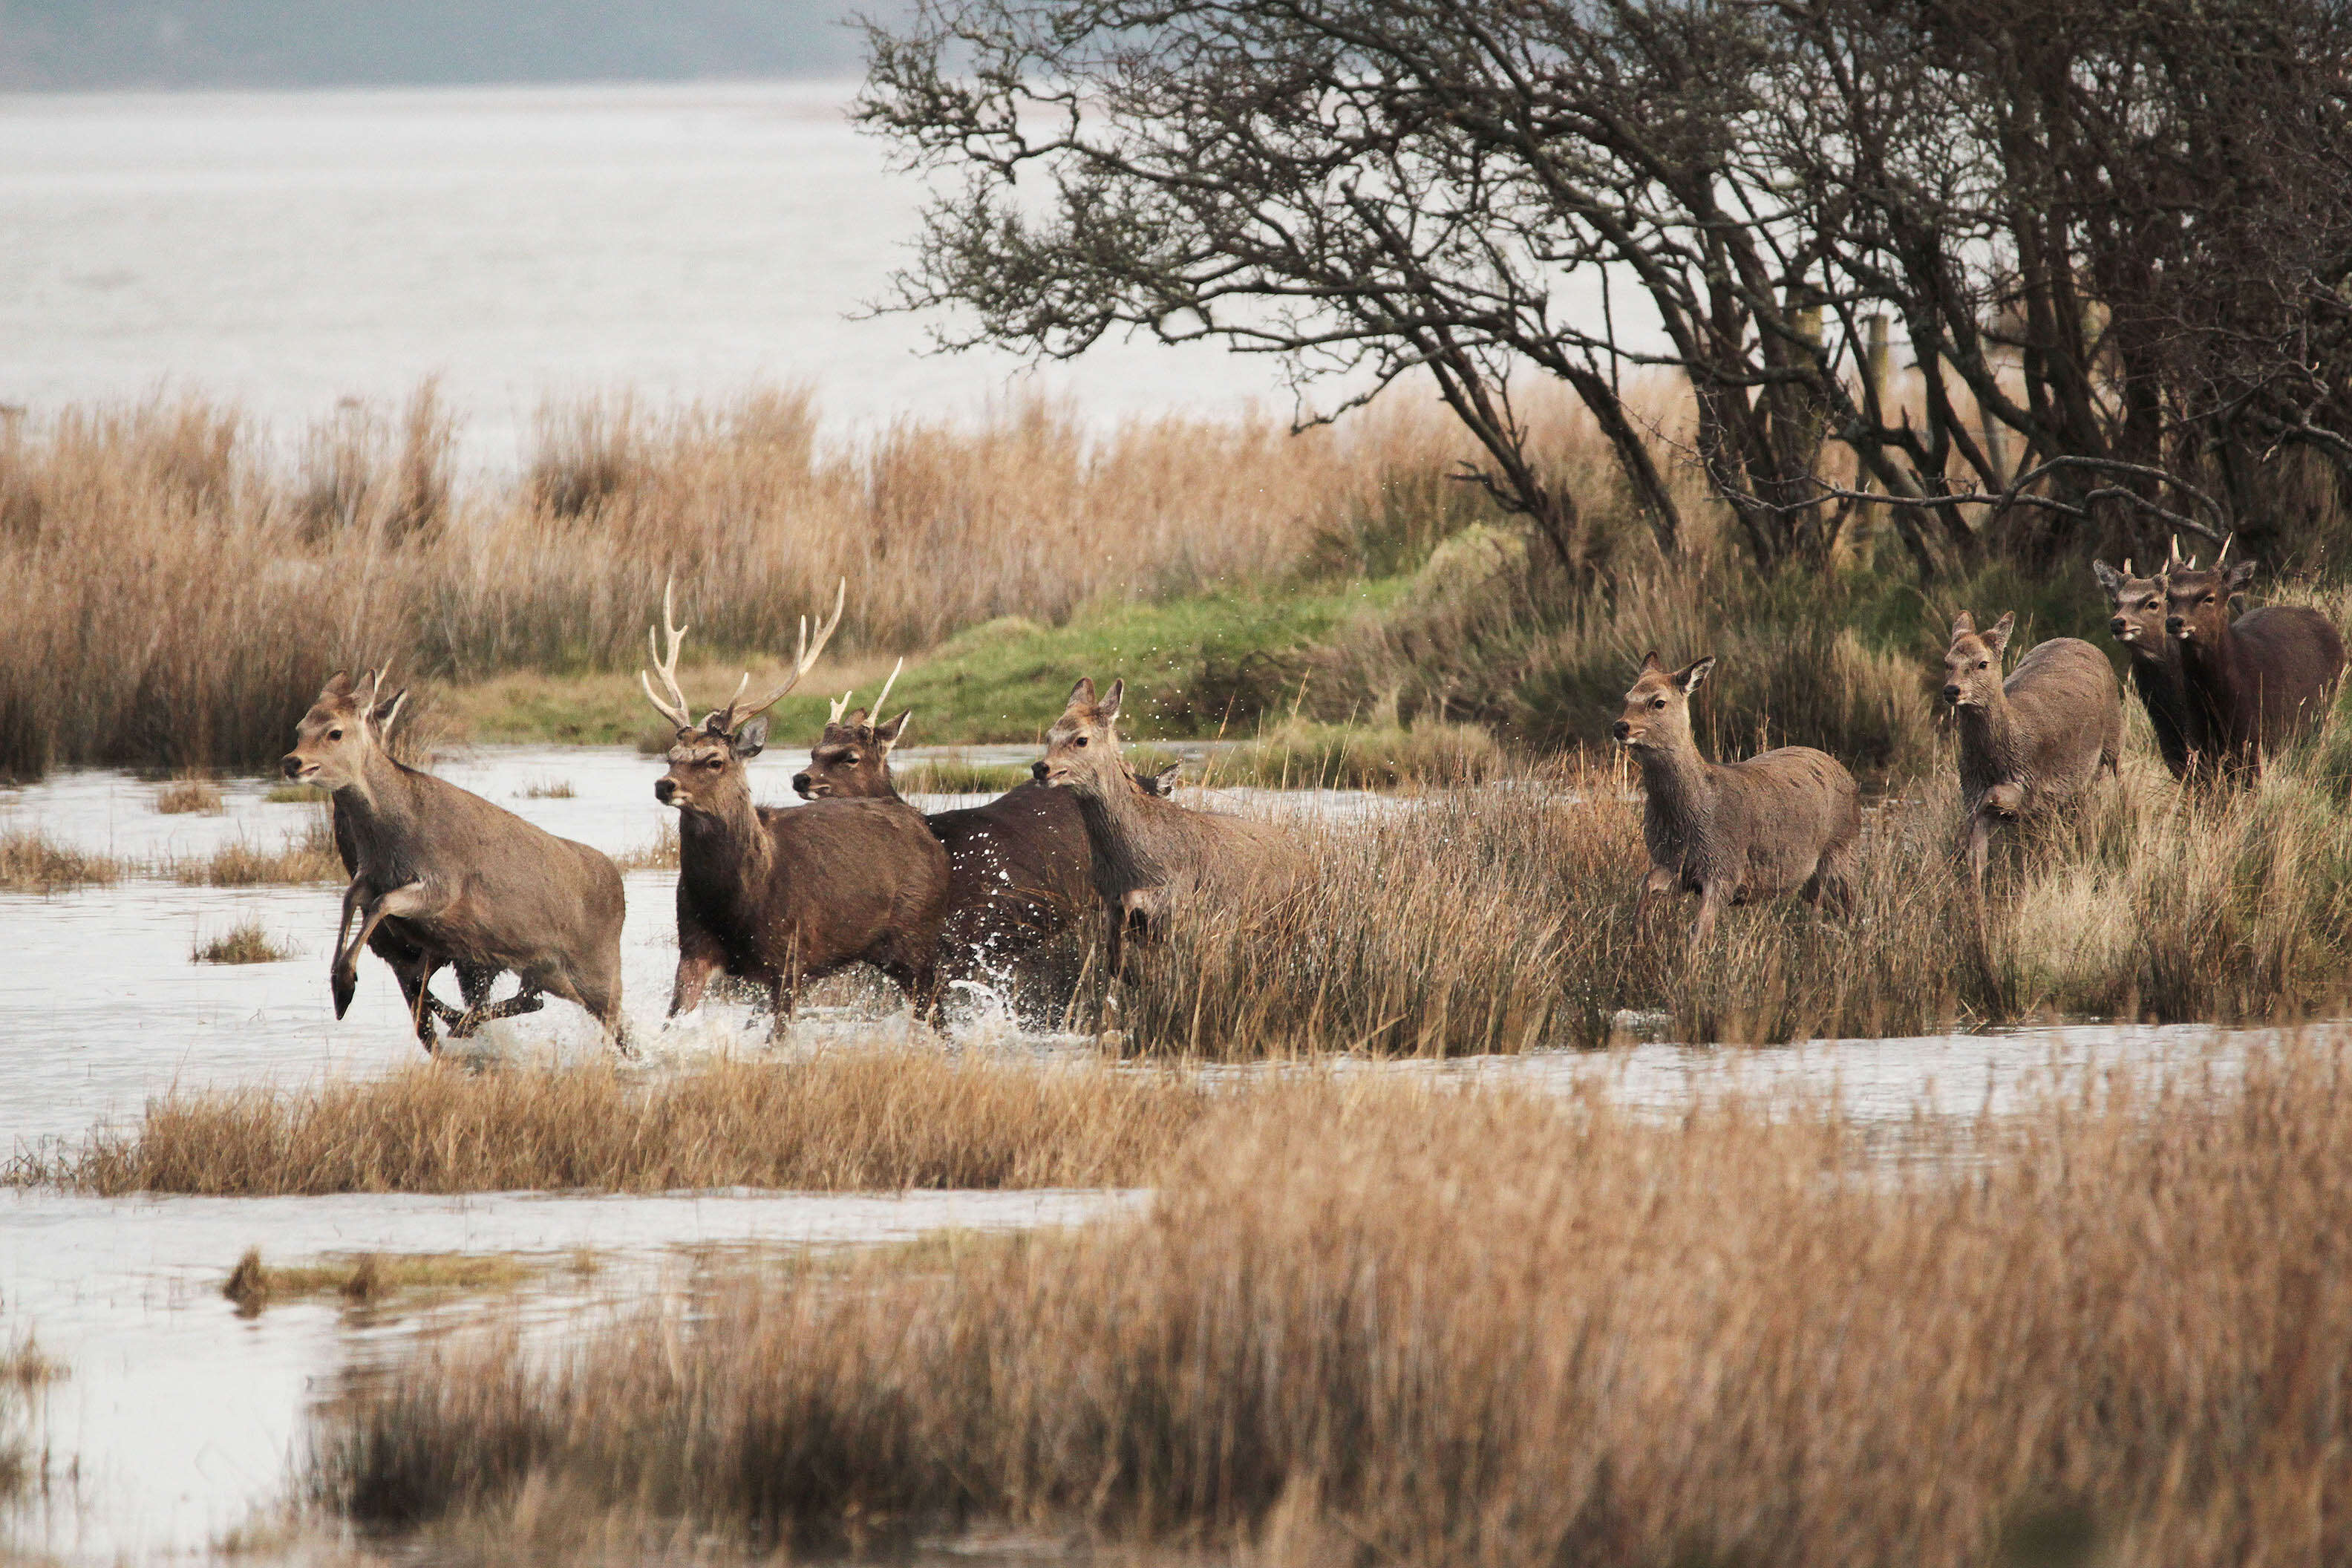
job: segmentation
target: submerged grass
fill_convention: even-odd
[[[1125,1185],[1143,1180],[1193,1126],[1205,1108],[1204,1089],[1179,1077],[1115,1071],[1105,1066],[948,1059],[929,1051],[854,1049],[785,1064],[722,1061],[689,1074],[635,1082],[607,1067],[467,1074],[420,1065],[376,1080],[332,1083],[296,1093],[247,1089],[170,1094],[151,1101],[135,1128],[95,1131],[77,1151],[16,1171],[18,1182],[53,1182],[106,1194],[145,1191],[230,1196],[359,1192],[458,1192],[527,1189],[654,1191],[744,1185],[822,1191]]]
[[[575,1274],[593,1268],[593,1258],[566,1259],[507,1253],[363,1253],[330,1255],[301,1264],[269,1265],[257,1247],[246,1252],[225,1279],[221,1291],[248,1317],[280,1300],[331,1296],[352,1302],[373,1302],[394,1296],[446,1293],[476,1294],[512,1289],[562,1269]]]
[[[689,1312],[658,1305],[551,1357],[521,1356],[503,1333],[434,1344],[327,1413],[310,1460],[319,1495],[366,1529],[472,1526],[510,1539],[551,1518],[685,1523],[767,1550],[881,1549],[918,1534],[1009,1528],[1113,1549],[1158,1543],[1255,1563],[1979,1564],[2053,1532],[2075,1536],[2087,1560],[2241,1566],[2337,1561],[2352,1552],[2352,1516],[2328,1503],[2352,1484],[2352,1274],[2325,1266],[2352,1188],[2352,1083],[2333,1038],[2288,1045],[2227,1087],[2196,1074],[2154,1088],[2119,1079],[1961,1133],[1949,1159],[1884,1163],[1832,1107],[1715,1105],[1659,1124],[1622,1117],[1599,1095],[1566,1100],[1383,1077],[1341,1085],[1283,1079],[1216,1111],[1168,1168],[1148,1215],[853,1274],[772,1268]]]

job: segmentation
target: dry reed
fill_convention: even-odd
[[[2076,1535],[2104,1561],[2232,1565],[2343,1561],[2352,1542],[2352,1276],[2327,1264],[2352,1186],[2352,1087],[2331,1039],[2252,1062],[2243,1085],[2111,1083],[1965,1136],[1957,1160],[1874,1163],[1836,1112],[1718,1106],[1658,1126],[1625,1120],[1594,1097],[1569,1102],[1385,1079],[1340,1088],[1307,1082],[1241,1100],[1203,1124],[1146,1216],[853,1272],[772,1268],[690,1315],[660,1307],[546,1359],[495,1336],[435,1346],[344,1400],[315,1440],[320,1494],[369,1528],[467,1519],[496,1534],[556,1496],[604,1519],[686,1520],[761,1548],[871,1543],[979,1525],[1284,1563],[1985,1563],[2051,1533]]]
[[[972,1057],[955,1061],[929,1051],[852,1049],[785,1064],[720,1061],[691,1072],[636,1081],[605,1067],[465,1074],[420,1065],[373,1081],[338,1081],[293,1094],[249,1089],[171,1094],[151,1101],[135,1128],[96,1131],[77,1151],[16,1171],[16,1180],[57,1182],[103,1194],[151,1191],[229,1196],[355,1192],[453,1192],[538,1189],[655,1191],[743,1185],[828,1190],[1129,1184],[1145,1177],[1196,1122],[1205,1105],[1201,1089],[1173,1077]]]
[[[47,895],[87,885],[112,883],[123,875],[123,868],[110,857],[91,854],[56,844],[36,830],[12,829],[0,833],[0,891]]]
[[[281,962],[295,955],[293,951],[272,939],[257,920],[247,919],[224,933],[198,941],[191,950],[192,963],[233,965]]]
[[[154,809],[161,815],[220,815],[226,810],[226,803],[216,782],[202,774],[190,774],[169,782],[158,790],[154,798]]]

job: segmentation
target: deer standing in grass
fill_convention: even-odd
[[[2213,570],[2197,570],[2194,562],[2168,566],[2164,578],[2167,637],[2178,652],[2188,705],[2202,728],[2217,770],[2224,776],[2242,778],[2258,774],[2263,757],[2313,726],[2325,715],[2345,666],[2344,642],[2336,627],[2316,610],[2300,605],[2266,605],[2231,619],[2229,603],[2244,591],[2255,569],[2250,561],[2226,566],[2227,541]]]
[[[2186,778],[2210,757],[2201,721],[2189,704],[2183,681],[2179,646],[2165,633],[2166,608],[2163,578],[2137,576],[2127,558],[2119,572],[2100,560],[2093,563],[2094,573],[2110,601],[2110,632],[2127,652],[2129,679],[2149,719],[2160,755],[2175,779]]]
[[[1188,808],[1147,788],[1123,763],[1116,727],[1124,683],[1117,679],[1098,700],[1092,679],[1082,677],[1072,689],[1065,712],[1048,731],[1046,754],[1032,767],[1036,781],[1074,796],[1089,839],[1093,884],[1107,923],[1109,968],[1118,972],[1129,937],[1150,937],[1171,908],[1203,892],[1226,899],[1254,885],[1292,881],[1306,869],[1293,836],[1273,824]]]
[[[345,896],[330,977],[338,1017],[342,1017],[355,991],[357,957],[389,921],[399,920],[409,957],[394,967],[426,1050],[436,1049],[425,985],[443,963],[519,975],[520,994],[496,1005],[476,999],[452,1025],[452,1037],[465,1037],[484,1021],[539,1010],[548,992],[580,1005],[626,1047],[621,1004],[620,941],[625,902],[620,873],[608,858],[586,846],[562,839],[475,795],[395,761],[385,749],[379,721],[397,712],[399,698],[379,708],[380,671],[355,684],[346,673],[334,676],[299,725],[295,747],[281,762],[286,777],[331,790],[340,838],[347,834],[355,868]]]
[[[1679,670],[1667,670],[1654,651],[1646,656],[1612,732],[1638,759],[1644,787],[1644,838],[1652,865],[1637,900],[1636,922],[1645,920],[1654,900],[1680,892],[1697,894],[1701,903],[1690,934],[1694,943],[1707,940],[1721,909],[1798,891],[1817,909],[1825,900],[1845,912],[1853,907],[1860,817],[1858,786],[1845,768],[1821,751],[1788,746],[1726,765],[1708,763],[1698,751],[1691,724],[1688,700],[1716,663],[1710,655]]]
[[[1999,823],[2047,817],[2074,804],[2087,792],[2102,767],[2112,775],[2118,767],[2121,742],[2121,694],[2108,658],[2081,638],[2055,637],[2034,646],[2004,680],[2000,670],[2016,619],[2011,613],[1980,633],[1965,611],[1952,624],[1941,694],[1958,717],[1960,796],[1967,817],[1966,854],[1972,874],[1981,885],[1992,833]]]
[[[767,984],[773,1005],[773,1033],[780,1037],[789,1023],[800,985],[862,962],[873,963],[906,990],[920,1014],[929,1015],[937,998],[937,947],[950,886],[947,858],[919,815],[899,799],[823,800],[783,810],[752,804],[745,764],[765,747],[767,713],[812,668],[840,622],[845,581],[830,617],[812,638],[803,616],[793,668],[780,686],[755,700],[743,701],[748,673],[729,703],[696,724],[677,679],[677,661],[687,628],[675,624],[670,591],[665,588],[662,627],[667,646],[655,657],[667,698],[641,673],[647,699],[677,731],[655,796],[680,813],[680,871],[677,895],[679,952],[670,1016],[696,1006],[717,972]]]

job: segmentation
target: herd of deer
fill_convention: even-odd
[[[945,981],[1017,956],[1089,919],[1102,920],[1113,973],[1127,944],[1186,900],[1228,901],[1244,882],[1304,875],[1302,852],[1274,825],[1181,805],[1169,796],[1174,770],[1140,777],[1123,762],[1116,727],[1124,685],[1077,681],[1029,781],[984,805],[923,816],[898,796],[889,763],[911,711],[882,721],[889,682],[871,711],[839,700],[793,787],[808,805],[787,810],[755,805],[744,765],[764,749],[770,711],[814,666],[842,618],[843,594],[814,634],[804,617],[791,672],[771,691],[747,701],[748,674],[726,704],[696,721],[676,676],[683,637],[667,589],[646,695],[675,732],[655,796],[679,812],[678,957],[669,1014],[695,1007],[719,973],[768,987],[781,1032],[802,984],[862,962],[877,966],[929,1015]],[[393,969],[425,1050],[436,1049],[436,1021],[462,1038],[488,1020],[539,1010],[549,992],[580,1005],[626,1047],[619,977],[624,884],[612,860],[394,758],[384,742],[406,693],[385,694],[382,671],[331,679],[301,722],[283,772],[331,791],[337,847],[351,876],[330,973],[338,1017],[349,1007],[362,947]],[[1842,910],[1853,904],[1861,819],[1859,790],[1848,770],[1819,750],[1787,746],[1725,765],[1706,762],[1695,742],[1688,703],[1715,659],[1673,670],[1646,657],[1612,731],[1640,762],[1650,868],[1637,907],[1681,891],[1701,900],[1693,936],[1704,941],[1722,908],[1793,892]],[[2240,778],[2322,712],[2345,664],[2341,637],[2316,611],[2287,605],[2229,615],[2252,572],[2249,563],[2202,570],[2176,551],[2154,578],[2095,563],[2137,689],[2175,778]],[[1965,613],[1953,623],[1941,693],[1957,716],[1967,858],[1980,882],[1996,825],[2063,812],[2119,761],[2121,694],[2108,659],[2079,638],[2044,640],[2001,677],[2013,615],[1980,631]],[[439,968],[455,969],[465,1007],[451,1007],[429,989]],[[514,997],[488,1000],[505,973],[520,982]]]

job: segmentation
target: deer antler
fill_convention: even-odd
[[[2132,578],[2135,574],[2131,557],[2125,557],[2122,565],[2122,575],[2126,578]]]
[[[894,664],[894,668],[871,709],[875,724],[877,728],[881,723],[888,694],[903,667],[903,656]]]
[[[2221,550],[2216,558],[2215,570],[2220,570],[2226,561],[2231,545],[2234,539],[2234,531],[2224,537]]]
[[[740,700],[750,678],[747,671],[733,699],[719,712],[724,731],[730,731],[770,708],[790,692],[818,659],[842,617],[845,597],[845,576],[837,588],[835,604],[830,617],[818,627],[812,644],[808,618],[801,616],[798,645],[792,671],[779,686],[754,703],[746,705]]]
[[[677,680],[677,665],[687,627],[675,624],[672,605],[674,576],[665,583],[662,629],[668,640],[666,658],[655,642],[655,629],[649,626],[648,640],[657,671],[670,698],[667,702],[655,691],[647,672],[641,669],[640,679],[648,699],[656,710],[677,730],[684,731],[695,727],[688,710],[688,704]]]
[[[842,721],[848,709],[854,695],[854,689],[845,692],[839,700],[829,700],[828,726],[838,725]]]

